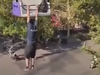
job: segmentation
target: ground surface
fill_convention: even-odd
[[[89,68],[90,60],[90,56],[84,53],[80,50],[80,48],[82,45],[82,43],[78,42],[77,43],[72,41],[70,41],[70,43],[64,47],[63,48],[62,50],[56,49],[58,48],[54,49],[54,48],[50,50],[51,49],[38,49],[37,52],[37,58],[35,68],[33,71],[28,72],[24,72],[23,70],[25,65],[24,60],[23,60],[16,62],[10,59],[9,55],[0,53],[0,75],[95,75],[97,74],[96,70],[92,70]],[[24,49],[21,49],[16,52],[20,55],[23,54]],[[88,44],[91,45],[93,44],[89,41]]]

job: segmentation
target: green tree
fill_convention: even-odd
[[[51,38],[52,37],[54,32],[51,22],[51,17],[49,16],[45,17],[39,17],[38,32],[38,37],[42,36],[44,39],[49,38]]]
[[[87,24],[90,28],[89,36],[91,37],[91,41],[92,39],[95,43],[100,44],[100,13],[99,15],[100,11],[99,9],[100,7],[100,1],[98,0],[84,0],[84,2],[83,2],[79,5],[77,13],[78,17],[77,18],[81,21],[83,21],[87,23]],[[83,51],[84,50],[97,57],[98,61],[97,60],[98,66],[97,66],[100,70],[100,62],[99,64],[100,60],[100,50],[96,51],[92,50],[91,47],[86,47],[88,48],[83,47]]]
[[[16,37],[17,35],[17,37],[22,39],[25,38],[26,34],[26,25],[27,27],[26,19],[24,18],[20,18],[16,17],[11,14],[12,2],[14,0],[0,0],[0,4],[1,2],[0,7],[0,33],[4,35],[5,36],[11,36]],[[38,36],[42,35],[43,37],[47,38],[51,37],[53,33],[52,26],[50,22],[51,22],[50,17],[39,17],[39,21],[37,22],[39,22],[38,27],[39,28],[38,31]]]
[[[78,13],[75,11],[79,11],[77,10],[79,5],[82,3],[81,0],[53,0],[51,1],[52,5],[52,13],[56,13],[54,12],[57,11],[59,15],[60,19],[61,22],[63,26],[67,27],[68,31],[67,34],[69,35],[67,35],[69,38],[70,34],[70,29],[73,24],[74,26],[74,24],[77,19],[76,17],[75,19],[75,15]]]
[[[11,11],[12,4],[12,0],[7,1],[9,0],[0,0],[1,5],[0,3],[1,7],[0,5],[0,29],[1,33],[5,36],[14,36],[12,37],[17,36],[19,38],[24,38],[26,34],[26,20],[22,18],[19,18],[12,16]]]

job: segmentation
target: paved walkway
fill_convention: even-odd
[[[7,55],[2,55],[1,53],[0,58],[0,75],[95,75],[97,74],[96,70],[92,70],[89,68],[90,60],[90,56],[84,53],[80,50],[80,48],[75,49],[74,47],[72,50],[66,49],[65,51],[55,50],[52,51],[48,50],[43,50],[41,49],[37,50],[37,58],[35,68],[33,71],[27,72],[23,72],[23,69],[25,65],[24,60],[23,60],[16,62],[10,59],[11,58]],[[23,54],[23,49],[19,49],[21,50],[17,51],[18,54]]]

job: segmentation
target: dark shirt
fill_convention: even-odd
[[[37,20],[35,20],[34,24],[33,24],[29,22],[27,26],[27,44],[30,44],[28,45],[36,43],[37,37]]]

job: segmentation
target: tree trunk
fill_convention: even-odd
[[[70,37],[70,25],[68,25],[67,33],[67,37]]]
[[[68,22],[67,33],[67,37],[71,36],[70,35],[70,11],[69,0],[67,0],[67,8],[68,18]]]

